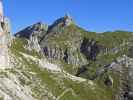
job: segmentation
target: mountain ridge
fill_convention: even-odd
[[[133,68],[132,47],[132,40],[133,36],[132,32],[119,31],[111,32],[107,32],[99,34],[95,32],[89,32],[79,27],[75,24],[70,16],[60,18],[56,21],[50,26],[41,22],[31,25],[17,33],[13,36],[11,36],[10,44],[9,48],[8,46],[10,62],[9,67],[0,70],[0,99],[5,100],[132,100],[133,96],[132,79],[133,73],[131,69]]]

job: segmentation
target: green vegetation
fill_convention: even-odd
[[[103,78],[100,78],[96,80],[96,83],[94,80],[94,85],[90,85],[86,83],[88,82],[82,83],[73,82],[72,80],[68,79],[60,79],[63,81],[61,81],[62,83],[59,82],[60,78],[60,74],[54,74],[46,70],[39,67],[36,63],[31,60],[28,60],[18,53],[20,51],[30,55],[32,54],[28,52],[24,49],[26,48],[22,48],[23,45],[24,47],[25,42],[20,41],[22,40],[18,40],[16,41],[23,44],[21,45],[17,45],[17,43],[11,47],[12,52],[14,52],[15,53],[17,58],[19,57],[23,58],[22,59],[21,63],[27,67],[19,68],[21,71],[25,70],[23,73],[23,75],[27,76],[27,74],[29,75],[28,76],[36,77],[37,79],[41,80],[41,85],[44,86],[46,85],[48,91],[51,92],[57,97],[61,95],[65,90],[70,89],[68,92],[64,93],[64,95],[59,99],[62,100],[97,100],[112,100],[114,95],[115,93],[116,95],[118,84],[119,84],[118,80],[119,80],[117,76],[115,74],[111,74],[113,78],[115,83],[114,82],[114,87],[112,88],[105,86],[105,84],[103,84],[104,80],[104,76],[102,76]],[[40,96],[41,92],[39,88],[41,88],[39,84],[38,86],[33,88],[33,96],[37,97],[35,98],[40,98],[40,100],[42,99]],[[29,80],[32,81],[27,83],[24,79],[20,78],[20,81],[22,85],[29,85],[31,84],[33,80]],[[28,72],[32,72],[36,74],[33,76],[27,73],[25,73]],[[93,74],[94,67],[91,67],[90,69]],[[16,73],[15,71],[11,71],[12,73]],[[95,64],[92,64],[92,66],[95,66]],[[57,81],[55,78],[55,77],[58,79]],[[20,49],[17,48],[19,48],[20,46]]]
[[[28,41],[24,38],[14,38],[16,39],[12,40],[12,44],[10,48],[11,52],[15,54],[19,55],[19,51],[20,52],[26,53],[35,57],[41,58],[41,54],[34,50],[30,51],[28,50],[26,46],[28,45]]]
[[[117,47],[118,46],[119,48],[120,44],[121,44],[125,42],[125,43],[129,41],[133,36],[132,37],[131,32],[120,31],[117,31],[113,32],[107,32],[100,34],[99,33],[98,41],[103,45],[104,45],[109,48]]]
[[[21,66],[17,67],[15,68],[21,72],[19,73],[13,69],[9,71],[14,74],[19,75],[20,73],[29,79],[29,80],[24,79],[26,78],[20,77],[19,80],[21,85],[26,86],[24,85],[30,86],[33,94],[33,97],[37,98],[39,100],[44,100],[43,95],[48,96],[49,100],[52,100],[50,96],[43,94],[45,90],[50,93],[57,98],[60,96],[60,100],[115,100],[115,96],[119,93],[120,84],[120,73],[116,72],[112,70],[108,70],[104,73],[103,74],[98,76],[93,80],[89,80],[96,76],[97,74],[98,69],[103,68],[104,66],[109,64],[116,60],[120,56],[129,54],[128,43],[131,38],[133,38],[130,32],[119,31],[111,32],[107,32],[96,34],[98,33],[93,32],[89,32],[77,26],[74,23],[66,27],[62,27],[61,25],[56,26],[47,36],[45,40],[47,44],[49,47],[53,47],[57,46],[60,49],[66,50],[66,49],[70,50],[72,49],[71,53],[75,58],[78,57],[79,59],[79,64],[83,60],[87,62],[85,65],[79,65],[67,64],[62,58],[61,60],[57,59],[51,62],[58,63],[59,63],[62,69],[72,75],[76,75],[78,69],[84,66],[88,69],[85,72],[80,74],[79,76],[87,80],[88,81],[82,82],[77,82],[72,80],[67,77],[64,76],[63,73],[55,73],[45,69],[41,68],[39,64],[29,58],[26,58],[19,53],[21,52],[31,56],[35,57],[39,59],[43,58],[40,53],[39,53],[34,50],[29,51],[26,47],[28,43],[27,39],[23,38],[15,38],[12,42],[12,44],[10,48],[11,52],[15,55],[16,59],[19,59],[19,63],[21,63]],[[98,44],[109,51],[104,51],[99,53],[96,58],[98,58],[94,61],[90,60],[91,59],[86,59],[85,55],[81,54],[80,47],[84,38],[86,38],[90,40],[98,41]],[[111,78],[113,82],[109,87],[105,82],[107,78]],[[112,50],[115,48],[117,52],[116,53]],[[1,73],[5,75],[6,77],[6,73],[0,72]],[[34,82],[37,85],[33,86]],[[30,74],[33,73],[35,74]]]

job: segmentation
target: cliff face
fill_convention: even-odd
[[[6,17],[5,19],[4,17],[3,22],[0,23],[0,28],[2,33],[3,33],[0,37],[0,55],[1,63],[0,64],[1,68],[4,68],[9,67],[9,60],[8,51],[8,47],[10,44],[10,23],[8,19]]]

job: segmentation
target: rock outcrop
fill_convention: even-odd
[[[46,57],[52,61],[53,60],[63,60],[65,63],[75,65],[77,66],[84,65],[86,62],[82,55],[83,54],[76,54],[75,51],[75,50],[74,50],[71,48],[67,48],[65,49],[61,48],[57,45],[58,46],[54,45],[56,46],[45,46],[43,49],[43,51]],[[76,52],[80,52],[78,51],[76,51]]]
[[[0,37],[0,57],[1,61],[0,65],[0,69],[8,68],[9,66],[10,61],[9,63],[8,47],[10,46],[11,37],[10,34],[11,33],[10,28],[10,23],[8,19],[9,18],[4,17],[4,18],[3,22],[0,23],[1,25],[1,29],[2,29],[4,34],[1,36]]]
[[[65,16],[58,19],[52,25],[50,25],[50,27],[49,27],[49,31],[51,31],[51,30],[53,31],[54,30],[55,31],[54,28],[58,26],[66,27],[72,24],[73,23],[73,20],[72,17],[67,14]],[[53,29],[53,30],[52,30]]]
[[[73,40],[77,42],[75,43],[73,43],[73,47],[72,48],[71,41],[69,43],[69,39],[66,43],[66,47],[62,47],[58,44],[56,42],[51,44],[49,41],[51,37],[59,37],[59,35],[63,35],[64,33],[64,29],[68,27],[72,24],[73,24],[73,21],[71,17],[67,15],[66,15],[63,17],[58,19],[51,25],[44,24],[40,22],[28,27],[21,31],[15,34],[15,36],[21,38],[25,38],[29,40],[28,43],[30,45],[26,46],[30,49],[36,49],[38,51],[43,51],[45,56],[51,61],[52,60],[61,60],[68,64],[76,65],[77,66],[83,65],[87,62],[86,61],[83,56],[80,52],[79,46],[77,45],[80,45],[80,40],[82,39],[76,40],[76,39],[80,33],[74,33],[78,35],[76,36],[75,34],[75,39]],[[68,46],[69,45],[71,46]]]
[[[99,44],[98,46],[98,42],[94,40],[91,40],[84,38],[82,44],[81,45],[81,49],[80,47],[81,52],[85,55],[88,60],[92,60],[95,61],[97,56],[100,52],[100,48],[101,49]]]
[[[28,27],[23,30],[22,30],[16,34],[14,35],[17,37],[21,37],[29,39],[32,35],[32,37],[37,37],[39,41],[40,39],[41,41],[41,37],[45,36],[47,32],[48,28],[48,25],[46,24],[41,23],[43,22],[39,22],[35,24]],[[36,33],[37,33],[37,34],[36,35]]]

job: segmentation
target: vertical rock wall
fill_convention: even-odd
[[[8,49],[10,38],[10,26],[9,22],[7,18],[4,18],[3,22],[0,22],[1,26],[0,27],[2,29],[3,33],[4,34],[0,36],[0,69],[4,69],[8,67],[9,67],[9,62]]]

